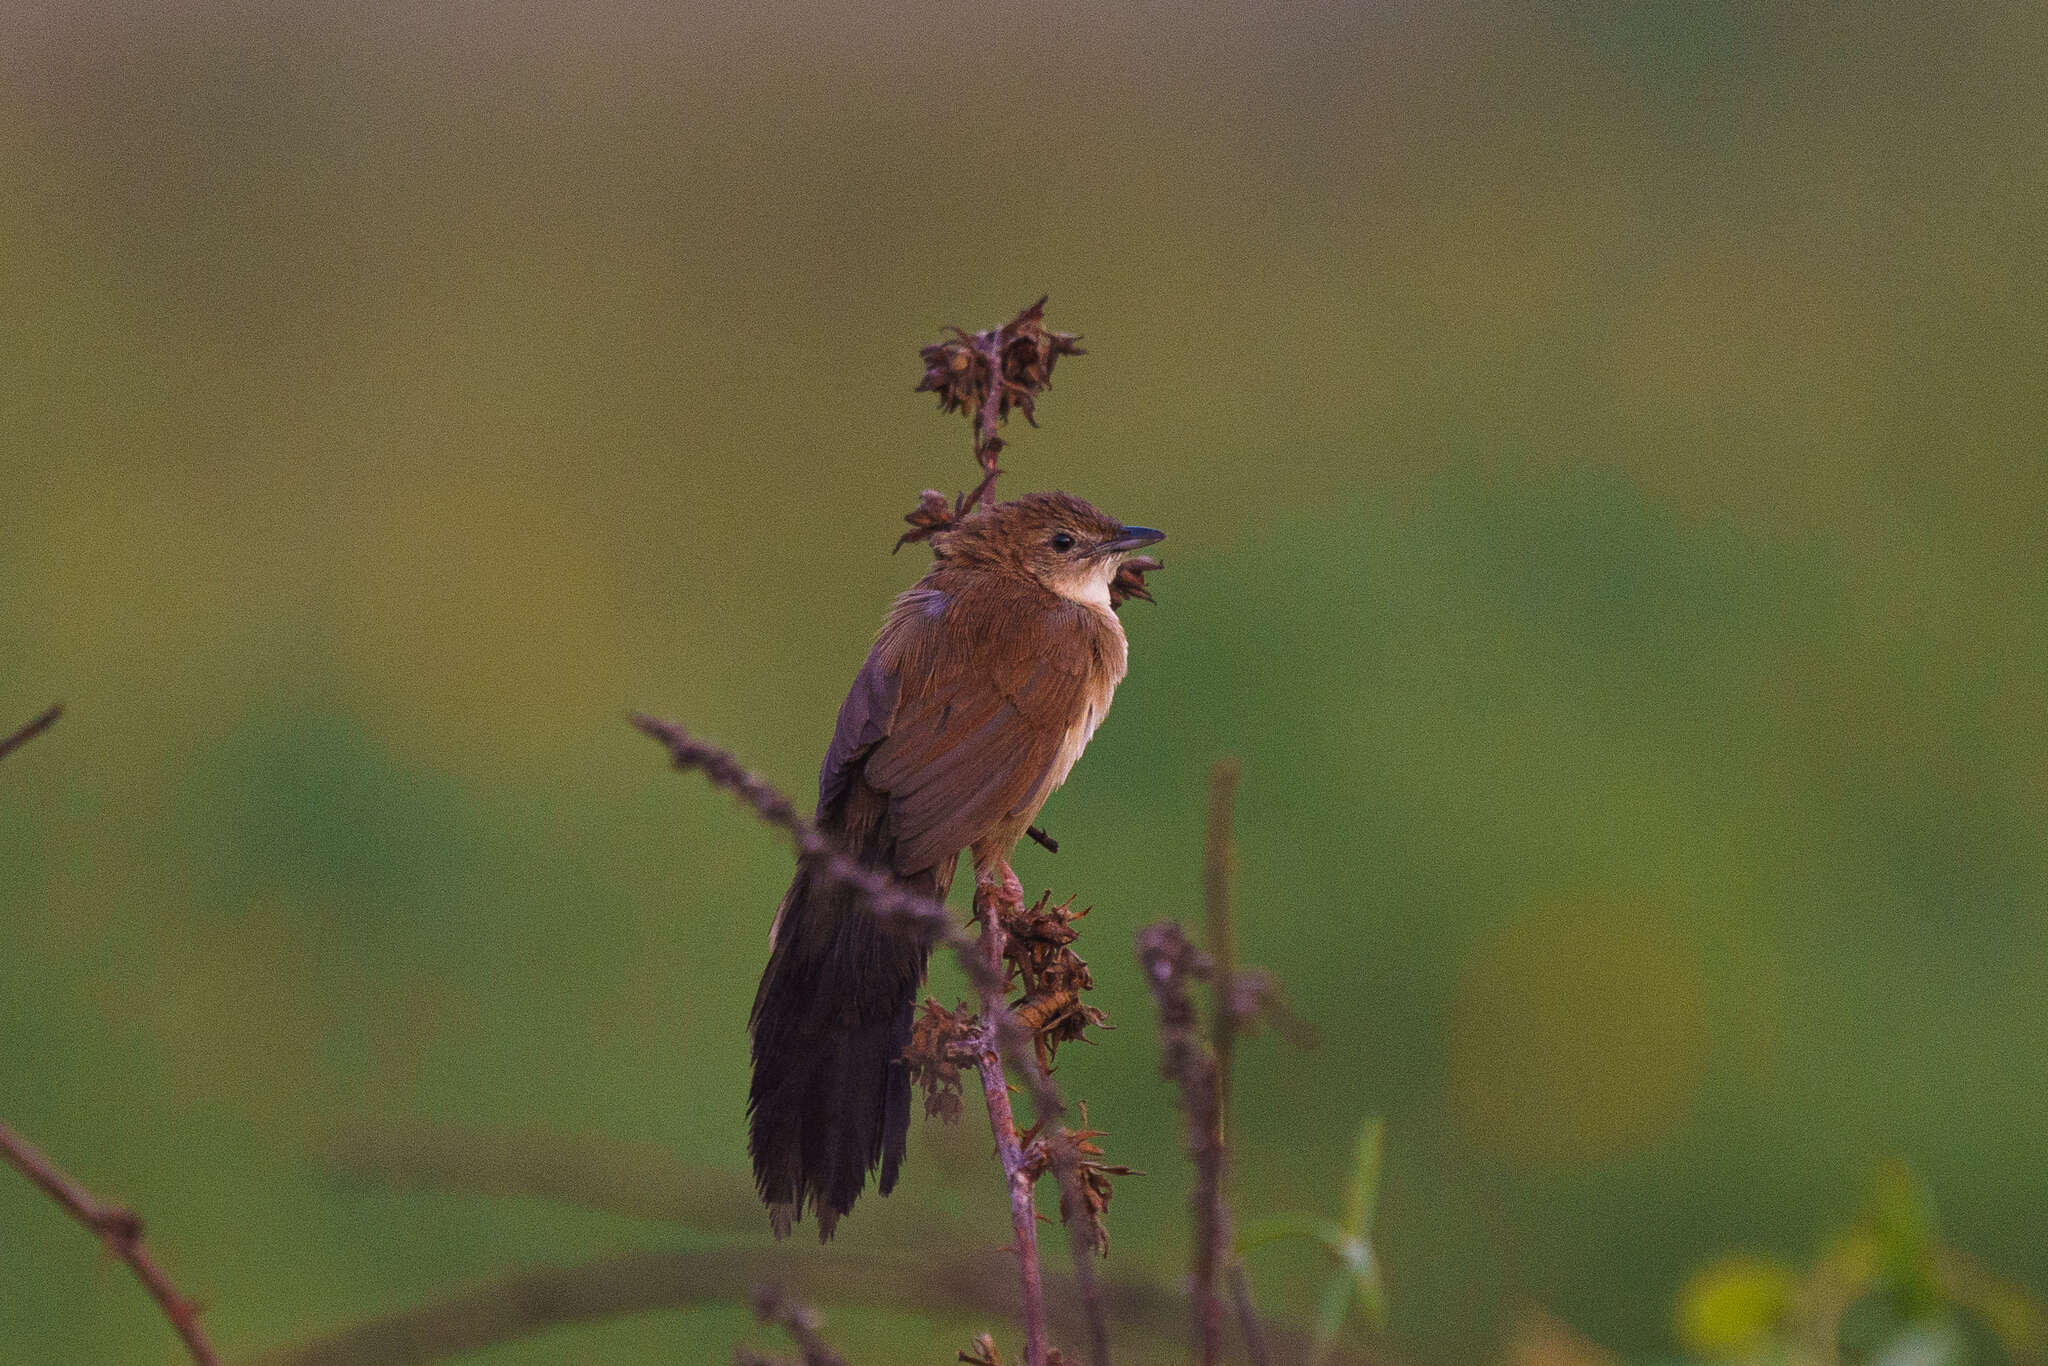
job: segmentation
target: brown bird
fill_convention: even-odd
[[[1120,524],[1076,497],[1055,491],[982,508],[933,538],[935,564],[919,583],[899,597],[842,707],[820,777],[816,823],[859,858],[936,899],[946,897],[961,850],[972,850],[978,888],[1015,898],[1007,857],[1052,791],[1063,782],[1104,716],[1127,665],[1126,637],[1111,606],[1110,585],[1124,554],[1163,539],[1159,531]],[[753,1007],[750,1145],[757,1186],[778,1237],[810,1206],[826,1239],[879,1167],[878,1191],[886,1196],[896,1184],[909,1125],[910,1081],[904,1060],[930,939],[883,925],[844,887],[801,865],[776,914],[769,958]]]

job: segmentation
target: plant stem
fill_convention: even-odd
[[[1176,921],[1166,920],[1146,926],[1138,932],[1138,956],[1160,1010],[1161,1074],[1180,1086],[1186,1121],[1187,1146],[1197,1175],[1190,1201],[1195,1232],[1190,1281],[1193,1341],[1202,1366],[1217,1366],[1222,1357],[1222,1308],[1217,1289],[1217,1274],[1229,1244],[1228,1219],[1222,1196],[1226,1157],[1219,1133],[1215,1057],[1201,1039],[1188,981],[1205,973],[1207,962]]]
[[[1010,1102],[998,1031],[1005,1006],[1001,984],[1004,979],[1004,933],[996,900],[1001,884],[976,887],[982,928],[981,947],[995,989],[982,989],[982,1023],[977,1065],[996,1146],[1008,1186],[1016,1254],[1019,1262],[1022,1316],[1025,1330],[1025,1366],[1044,1366],[1047,1352],[1047,1330],[1037,1235],[1037,1213],[1033,1194],[1035,1179],[1026,1161]]]
[[[1209,782],[1209,806],[1204,855],[1204,886],[1213,1006],[1211,1026],[1216,1073],[1218,1139],[1228,1145],[1228,1119],[1234,1049],[1239,1024],[1234,987],[1237,962],[1230,889],[1235,870],[1235,852],[1233,840],[1234,796],[1241,769],[1235,758],[1223,758],[1212,767]]]
[[[0,738],[0,759],[48,729],[60,718],[63,712],[63,705],[57,703],[4,738]]]
[[[43,1191],[78,1222],[99,1237],[111,1253],[128,1266],[162,1310],[198,1366],[218,1366],[219,1358],[198,1324],[198,1305],[181,1294],[143,1244],[141,1219],[128,1210],[104,1204],[56,1168],[45,1155],[4,1123],[0,1123],[0,1157]]]

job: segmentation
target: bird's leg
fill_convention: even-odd
[[[1007,852],[975,850],[974,913],[981,926],[981,948],[989,968],[998,980],[1006,980],[1004,915],[1016,916],[1022,911],[1023,897],[1021,882],[1008,863]]]
[[[975,910],[978,916],[985,916],[992,906],[999,912],[996,924],[1000,925],[1000,913],[1006,911],[1014,915],[1023,908],[1023,893],[1021,881],[1009,865],[1006,857],[998,856],[986,861],[976,860]]]

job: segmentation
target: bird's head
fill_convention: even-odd
[[[1122,524],[1080,499],[1062,492],[1046,492],[984,507],[933,539],[939,560],[1026,577],[1062,597],[1109,607],[1110,584],[1124,555],[1164,539],[1161,531]]]

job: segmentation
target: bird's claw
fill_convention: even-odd
[[[1017,914],[1023,909],[1024,897],[1021,881],[1005,860],[989,871],[977,870],[976,885],[976,899],[977,911],[992,906],[1000,913]]]

